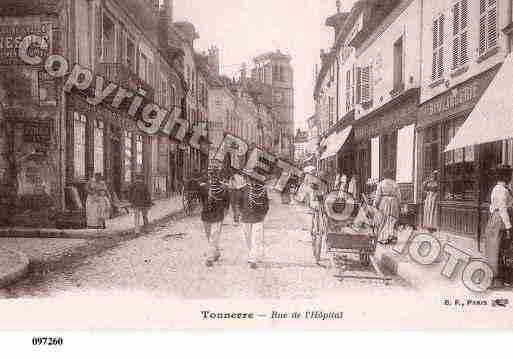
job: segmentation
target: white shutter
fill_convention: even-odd
[[[361,94],[361,103],[364,104],[370,102],[371,95],[370,90],[371,92],[370,85],[371,78],[370,70],[370,66],[366,66],[361,69],[361,87],[362,85]]]

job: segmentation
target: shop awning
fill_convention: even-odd
[[[511,53],[506,59],[487,89],[455,136],[444,151],[448,151],[468,146],[475,145],[513,138],[513,56]]]
[[[322,160],[330,157],[336,155],[341,148],[347,140],[349,136],[353,126],[349,126],[340,131],[341,132],[331,134],[327,139],[326,144],[326,149],[323,153],[320,159]]]

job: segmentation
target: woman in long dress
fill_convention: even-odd
[[[86,212],[87,226],[90,228],[101,229],[106,227],[106,219],[109,218],[110,212],[110,201],[108,195],[108,190],[106,185],[102,178],[101,174],[98,173],[91,177],[86,188],[88,193],[86,201]]]
[[[395,227],[400,214],[400,206],[401,196],[398,184],[392,179],[393,175],[391,172],[386,172],[382,181],[377,185],[376,194],[374,200],[374,207],[379,210],[381,219],[378,224],[378,242],[382,244],[389,244],[396,238]]]
[[[426,195],[424,205],[423,222],[423,226],[431,232],[435,232],[438,228],[438,202],[439,198],[438,185],[438,171],[434,171],[427,180],[423,184]]]
[[[497,184],[493,189],[491,193],[490,216],[485,232],[485,251],[488,263],[494,272],[494,280],[492,285],[495,287],[503,285],[503,278],[500,278],[499,258],[501,245],[501,242],[511,241],[511,228],[512,226],[508,211],[513,205],[513,196],[511,191],[508,186],[511,179],[512,169],[508,166],[503,166],[496,169]]]

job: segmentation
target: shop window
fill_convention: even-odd
[[[475,195],[475,178],[474,173],[475,169],[474,156],[474,147],[462,148],[443,153],[443,163],[444,169],[441,183],[442,189],[442,199],[454,201],[473,201],[477,199]],[[443,125],[443,148],[445,148],[453,138],[464,121],[464,119],[450,121]]]
[[[104,62],[115,62],[115,29],[114,22],[110,20],[104,11],[103,18],[102,38],[103,50],[102,54]]]
[[[452,68],[455,69],[466,64],[468,60],[468,33],[467,29],[468,19],[468,0],[461,0],[461,1],[453,5],[453,55]]]
[[[97,120],[94,127],[94,172],[104,174],[104,124],[102,120]]]
[[[381,174],[381,178],[385,173],[389,172],[393,173],[395,178],[397,158],[397,131],[392,133],[381,136],[380,150]]]
[[[497,22],[497,0],[480,0],[480,9],[479,32],[479,55],[484,55],[488,51],[492,49],[497,46],[498,35]]]
[[[434,81],[442,78],[444,71],[444,25],[445,19],[444,15],[441,15],[433,21],[433,25],[432,30],[433,37],[432,68],[432,80]]]
[[[139,76],[143,81],[147,81],[148,77],[148,58],[142,53],[140,53],[139,62]]]
[[[168,173],[169,155],[168,144],[166,139],[162,137],[159,137],[158,142],[158,172],[164,174]]]
[[[136,64],[135,57],[136,52],[135,49],[135,45],[133,41],[129,38],[127,36],[126,51],[126,62],[127,66],[131,71],[135,73],[136,69],[135,68],[135,62]]]
[[[140,174],[144,173],[143,172],[143,139],[141,135],[137,135],[136,138],[136,172]]]
[[[434,171],[440,169],[440,165],[439,161],[440,155],[440,125],[435,125],[428,128],[424,131],[423,149],[423,179],[427,179],[428,176]]]
[[[129,131],[125,131],[124,138],[125,143],[124,144],[124,169],[125,173],[124,174],[125,182],[130,183],[132,180],[132,135]]]
[[[87,119],[85,115],[75,112],[73,113],[74,137],[74,174],[75,178],[80,179],[86,177],[86,129]]]

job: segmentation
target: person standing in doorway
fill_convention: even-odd
[[[248,249],[248,262],[251,269],[256,269],[258,263],[262,261],[264,257],[265,247],[264,224],[264,220],[269,209],[269,200],[265,184],[252,177],[250,172],[246,172],[246,176],[247,186],[244,187],[240,201],[241,213],[241,220],[243,224],[243,236]]]
[[[207,254],[206,267],[212,267],[220,258],[220,238],[224,219],[230,203],[229,192],[227,187],[221,182],[220,175],[221,163],[213,159],[209,165],[208,172],[206,180],[201,182],[199,187],[202,206],[201,219],[209,246],[209,250]]]
[[[87,193],[86,206],[86,214],[87,226],[88,228],[105,229],[106,225],[106,220],[110,214],[110,207],[111,203],[108,196],[108,189],[100,173],[92,174],[91,172],[86,188]]]
[[[136,174],[134,183],[129,187],[129,201],[133,207],[134,213],[134,217],[135,233],[138,234],[141,232],[141,216],[143,223],[143,229],[146,231],[149,223],[148,217],[148,213],[153,203],[152,202],[151,195],[148,187],[144,180],[144,174]]]
[[[497,182],[491,193],[490,216],[485,231],[485,250],[487,261],[494,273],[494,279],[491,287],[499,287],[504,284],[500,271],[499,261],[501,242],[504,242],[502,246],[505,247],[506,242],[510,243],[513,239],[511,219],[509,215],[509,211],[513,205],[513,195],[509,186],[513,170],[508,166],[499,166],[495,171]]]
[[[385,171],[384,178],[377,186],[376,193],[374,200],[374,207],[378,209],[381,215],[381,219],[379,224],[378,237],[378,242],[382,244],[389,244],[396,240],[395,226],[399,218],[401,197],[399,186],[393,179],[393,171]]]
[[[423,185],[426,196],[424,204],[423,222],[423,226],[432,233],[437,231],[438,227],[438,202],[439,198],[438,185],[438,171],[433,171],[429,177],[424,183]]]
[[[234,170],[229,182],[230,194],[230,203],[232,208],[233,214],[234,224],[239,226],[240,218],[240,200],[244,186],[246,185],[244,177]]]

